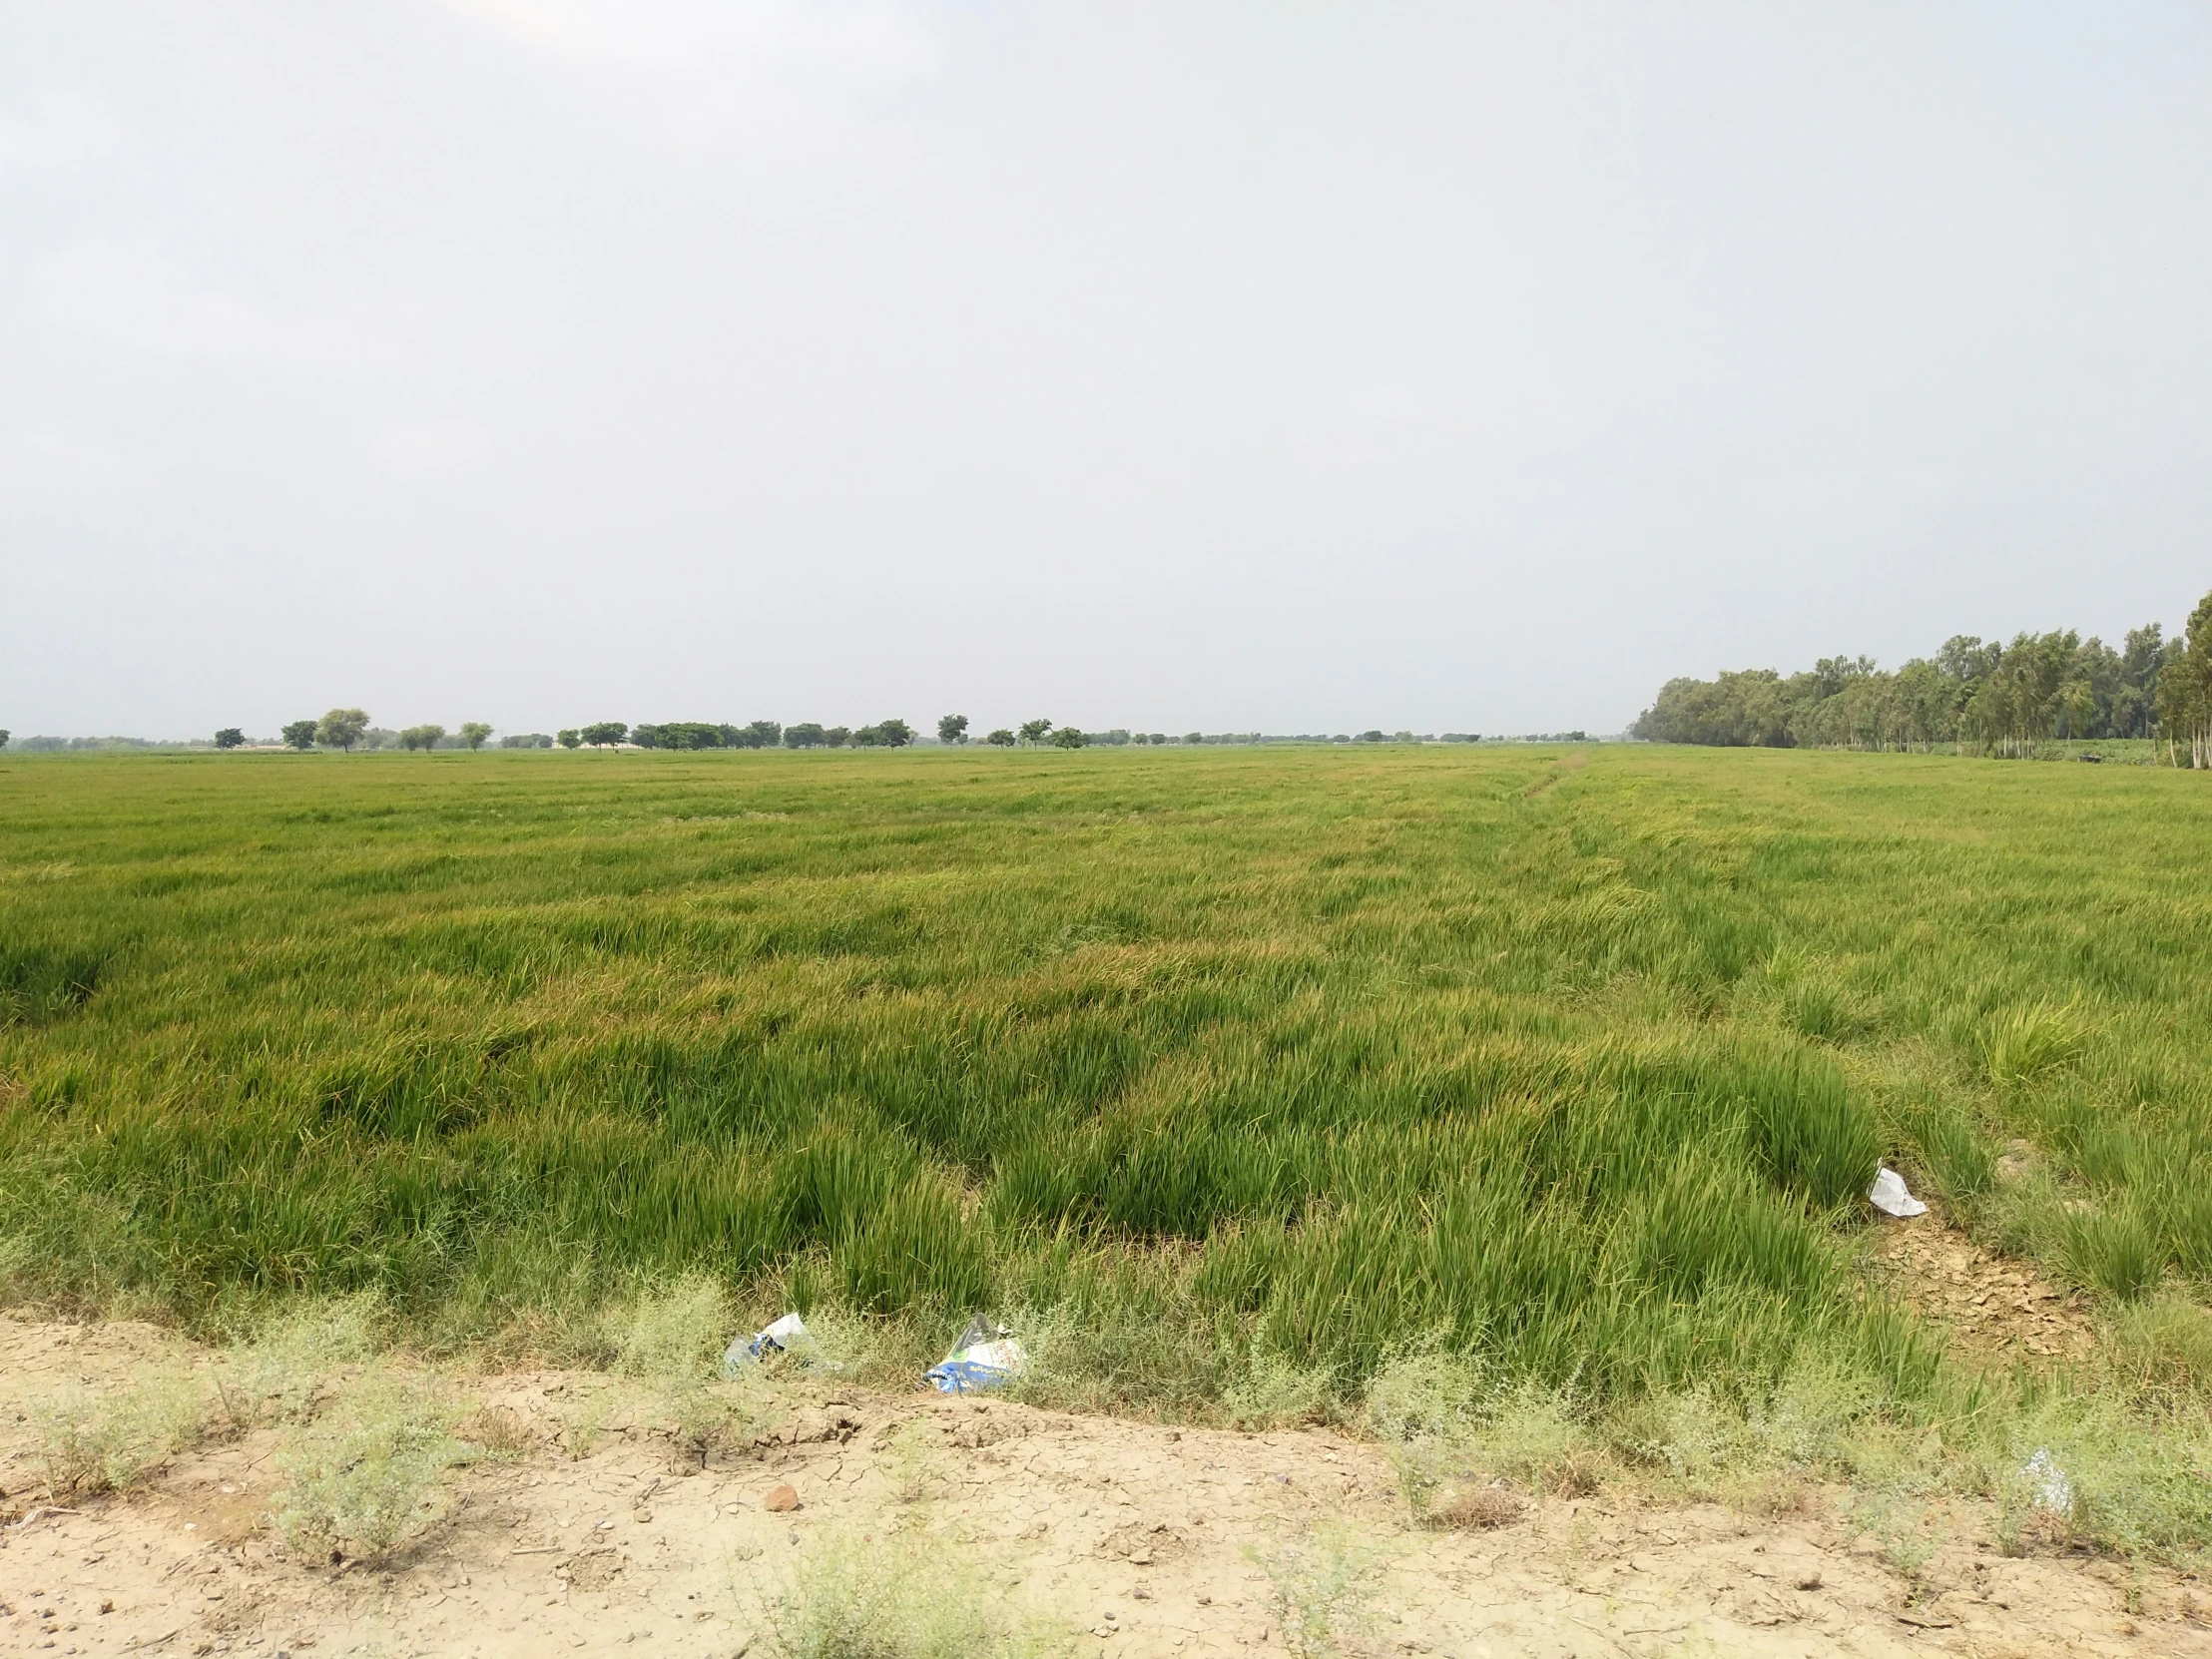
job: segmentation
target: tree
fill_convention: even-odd
[[[702,722],[672,722],[657,725],[641,724],[630,728],[629,741],[638,747],[648,749],[699,750],[727,748],[742,735],[734,727]]]
[[[2163,667],[2177,654],[2180,642],[2164,641],[2160,624],[2153,622],[2145,627],[2127,632],[2120,661],[2120,687],[2114,697],[2113,735],[2123,737],[2149,737],[2158,713],[2157,686]]]
[[[445,730],[441,725],[425,724],[404,729],[399,735],[399,746],[406,751],[426,751],[434,749],[437,743],[445,737]]]
[[[999,728],[990,732],[984,740],[989,745],[999,747],[1014,747],[1018,741],[1016,734],[1011,729]]]
[[[2212,593],[2207,594],[2190,616],[2181,650],[2161,668],[2158,685],[2158,708],[2169,739],[2187,738],[2193,771],[2212,767]]]
[[[880,722],[875,728],[876,741],[880,746],[894,749],[911,745],[916,735],[911,727],[901,719],[891,719]]]
[[[1087,741],[1086,736],[1080,729],[1070,726],[1060,728],[1052,734],[1049,740],[1052,746],[1063,749],[1077,749],[1085,746]]]
[[[287,723],[281,729],[280,736],[283,743],[294,750],[305,751],[312,748],[316,740],[318,725],[316,721],[310,719]]]
[[[1031,720],[1022,724],[1019,729],[1019,740],[1025,744],[1034,744],[1042,741],[1053,728],[1053,723],[1048,720]]]
[[[6,729],[0,729],[0,750],[4,750],[7,746],[10,740],[11,735]]]
[[[775,721],[755,720],[743,729],[741,746],[749,748],[776,748],[783,741],[783,727]]]
[[[784,730],[783,739],[785,746],[794,749],[806,749],[824,746],[827,741],[825,730],[820,724],[811,722],[793,725]]]
[[[245,739],[242,729],[230,728],[220,730],[215,737],[215,743],[218,749],[227,752],[244,745]]]
[[[852,735],[850,729],[842,726],[827,728],[823,734],[823,742],[831,749],[844,747]]]
[[[501,737],[499,747],[504,750],[550,749],[556,740],[551,736],[540,733],[508,733]]]
[[[629,730],[626,723],[614,722],[601,722],[588,725],[580,730],[581,742],[596,747],[607,747],[618,746],[626,740]]]
[[[349,752],[360,741],[368,729],[369,718],[364,711],[357,709],[330,709],[316,726],[315,739],[326,746]]]
[[[1181,741],[1186,745],[1203,745],[1206,741],[1205,735],[1201,732],[1194,731],[1185,734]]]
[[[463,744],[471,751],[478,750],[491,735],[493,729],[489,724],[478,722],[466,722],[460,727],[458,735]]]
[[[944,715],[937,721],[937,733],[939,742],[948,745],[962,745],[968,741],[967,732],[970,720],[964,715]]]
[[[581,731],[577,729],[564,729],[558,733],[556,740],[562,748],[573,751],[581,747],[583,740]]]

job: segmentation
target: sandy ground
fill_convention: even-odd
[[[1941,1549],[1913,1584],[1837,1523],[1834,1495],[1810,1490],[1792,1515],[1756,1517],[1711,1504],[1655,1508],[1624,1492],[1532,1502],[1517,1519],[1481,1532],[1412,1529],[1381,1450],[1330,1430],[1244,1434],[1064,1415],[998,1401],[816,1390],[773,1443],[698,1466],[619,1382],[592,1375],[539,1372],[458,1384],[527,1426],[531,1450],[458,1472],[450,1516],[409,1553],[379,1569],[291,1559],[269,1524],[276,1441],[266,1430],[184,1452],[135,1492],[54,1507],[42,1499],[30,1419],[8,1411],[0,1430],[0,1653],[522,1655],[647,1651],[669,1656],[767,1654],[758,1597],[814,1538],[907,1528],[1070,1636],[1077,1654],[1182,1655],[1285,1652],[1285,1637],[1255,1555],[1337,1523],[1376,1552],[1372,1613],[1349,1651],[1462,1656],[1611,1655],[2158,1654],[2212,1656],[2192,1581],[2073,1555],[2000,1556],[1980,1514],[1950,1515]],[[141,1325],[74,1326],[0,1317],[0,1371],[19,1399],[49,1385],[110,1383],[190,1346]],[[606,1408],[601,1440],[581,1458],[562,1450],[561,1430],[595,1397]],[[800,1507],[774,1513],[766,1499],[789,1483]]]

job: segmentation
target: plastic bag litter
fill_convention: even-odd
[[[924,1375],[939,1392],[964,1393],[988,1391],[1003,1387],[1021,1374],[1027,1363],[1027,1354],[1008,1329],[978,1317],[972,1321],[945,1359]]]
[[[1869,1201],[1879,1210],[1894,1217],[1907,1219],[1925,1214],[1928,1206],[1911,1194],[1902,1176],[1889,1168],[1878,1168],[1878,1174],[1868,1194]]]
[[[786,1314],[750,1338],[741,1335],[731,1343],[724,1356],[723,1367],[725,1376],[735,1376],[748,1366],[757,1364],[768,1352],[785,1352],[808,1340],[809,1335],[800,1315],[795,1312]]]
[[[2073,1491],[2070,1480],[2047,1448],[2037,1448],[2020,1470],[2022,1477],[2032,1482],[2032,1497],[2036,1506],[2062,1514],[2070,1514],[2073,1507]]]

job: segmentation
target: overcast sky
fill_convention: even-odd
[[[1868,651],[1891,665],[1958,633],[2179,622],[2212,581],[2212,7],[2126,1],[1340,5],[719,0],[0,0],[0,726],[30,733],[189,736],[361,705],[378,721],[547,730],[595,719],[1053,721],[1166,730],[1620,730],[1667,676]]]

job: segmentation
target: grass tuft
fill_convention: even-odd
[[[905,1536],[880,1539],[837,1534],[816,1539],[792,1568],[766,1585],[759,1596],[765,1650],[777,1659],[1042,1659],[1065,1650],[1067,1642],[1050,1631],[1018,1618],[994,1598],[980,1580],[941,1545]]]
[[[37,1465],[48,1495],[56,1499],[129,1490],[153,1476],[171,1457],[195,1441],[210,1418],[211,1402],[205,1378],[181,1369],[161,1368],[124,1387],[100,1394],[75,1385],[33,1402],[31,1413],[38,1431]]]

